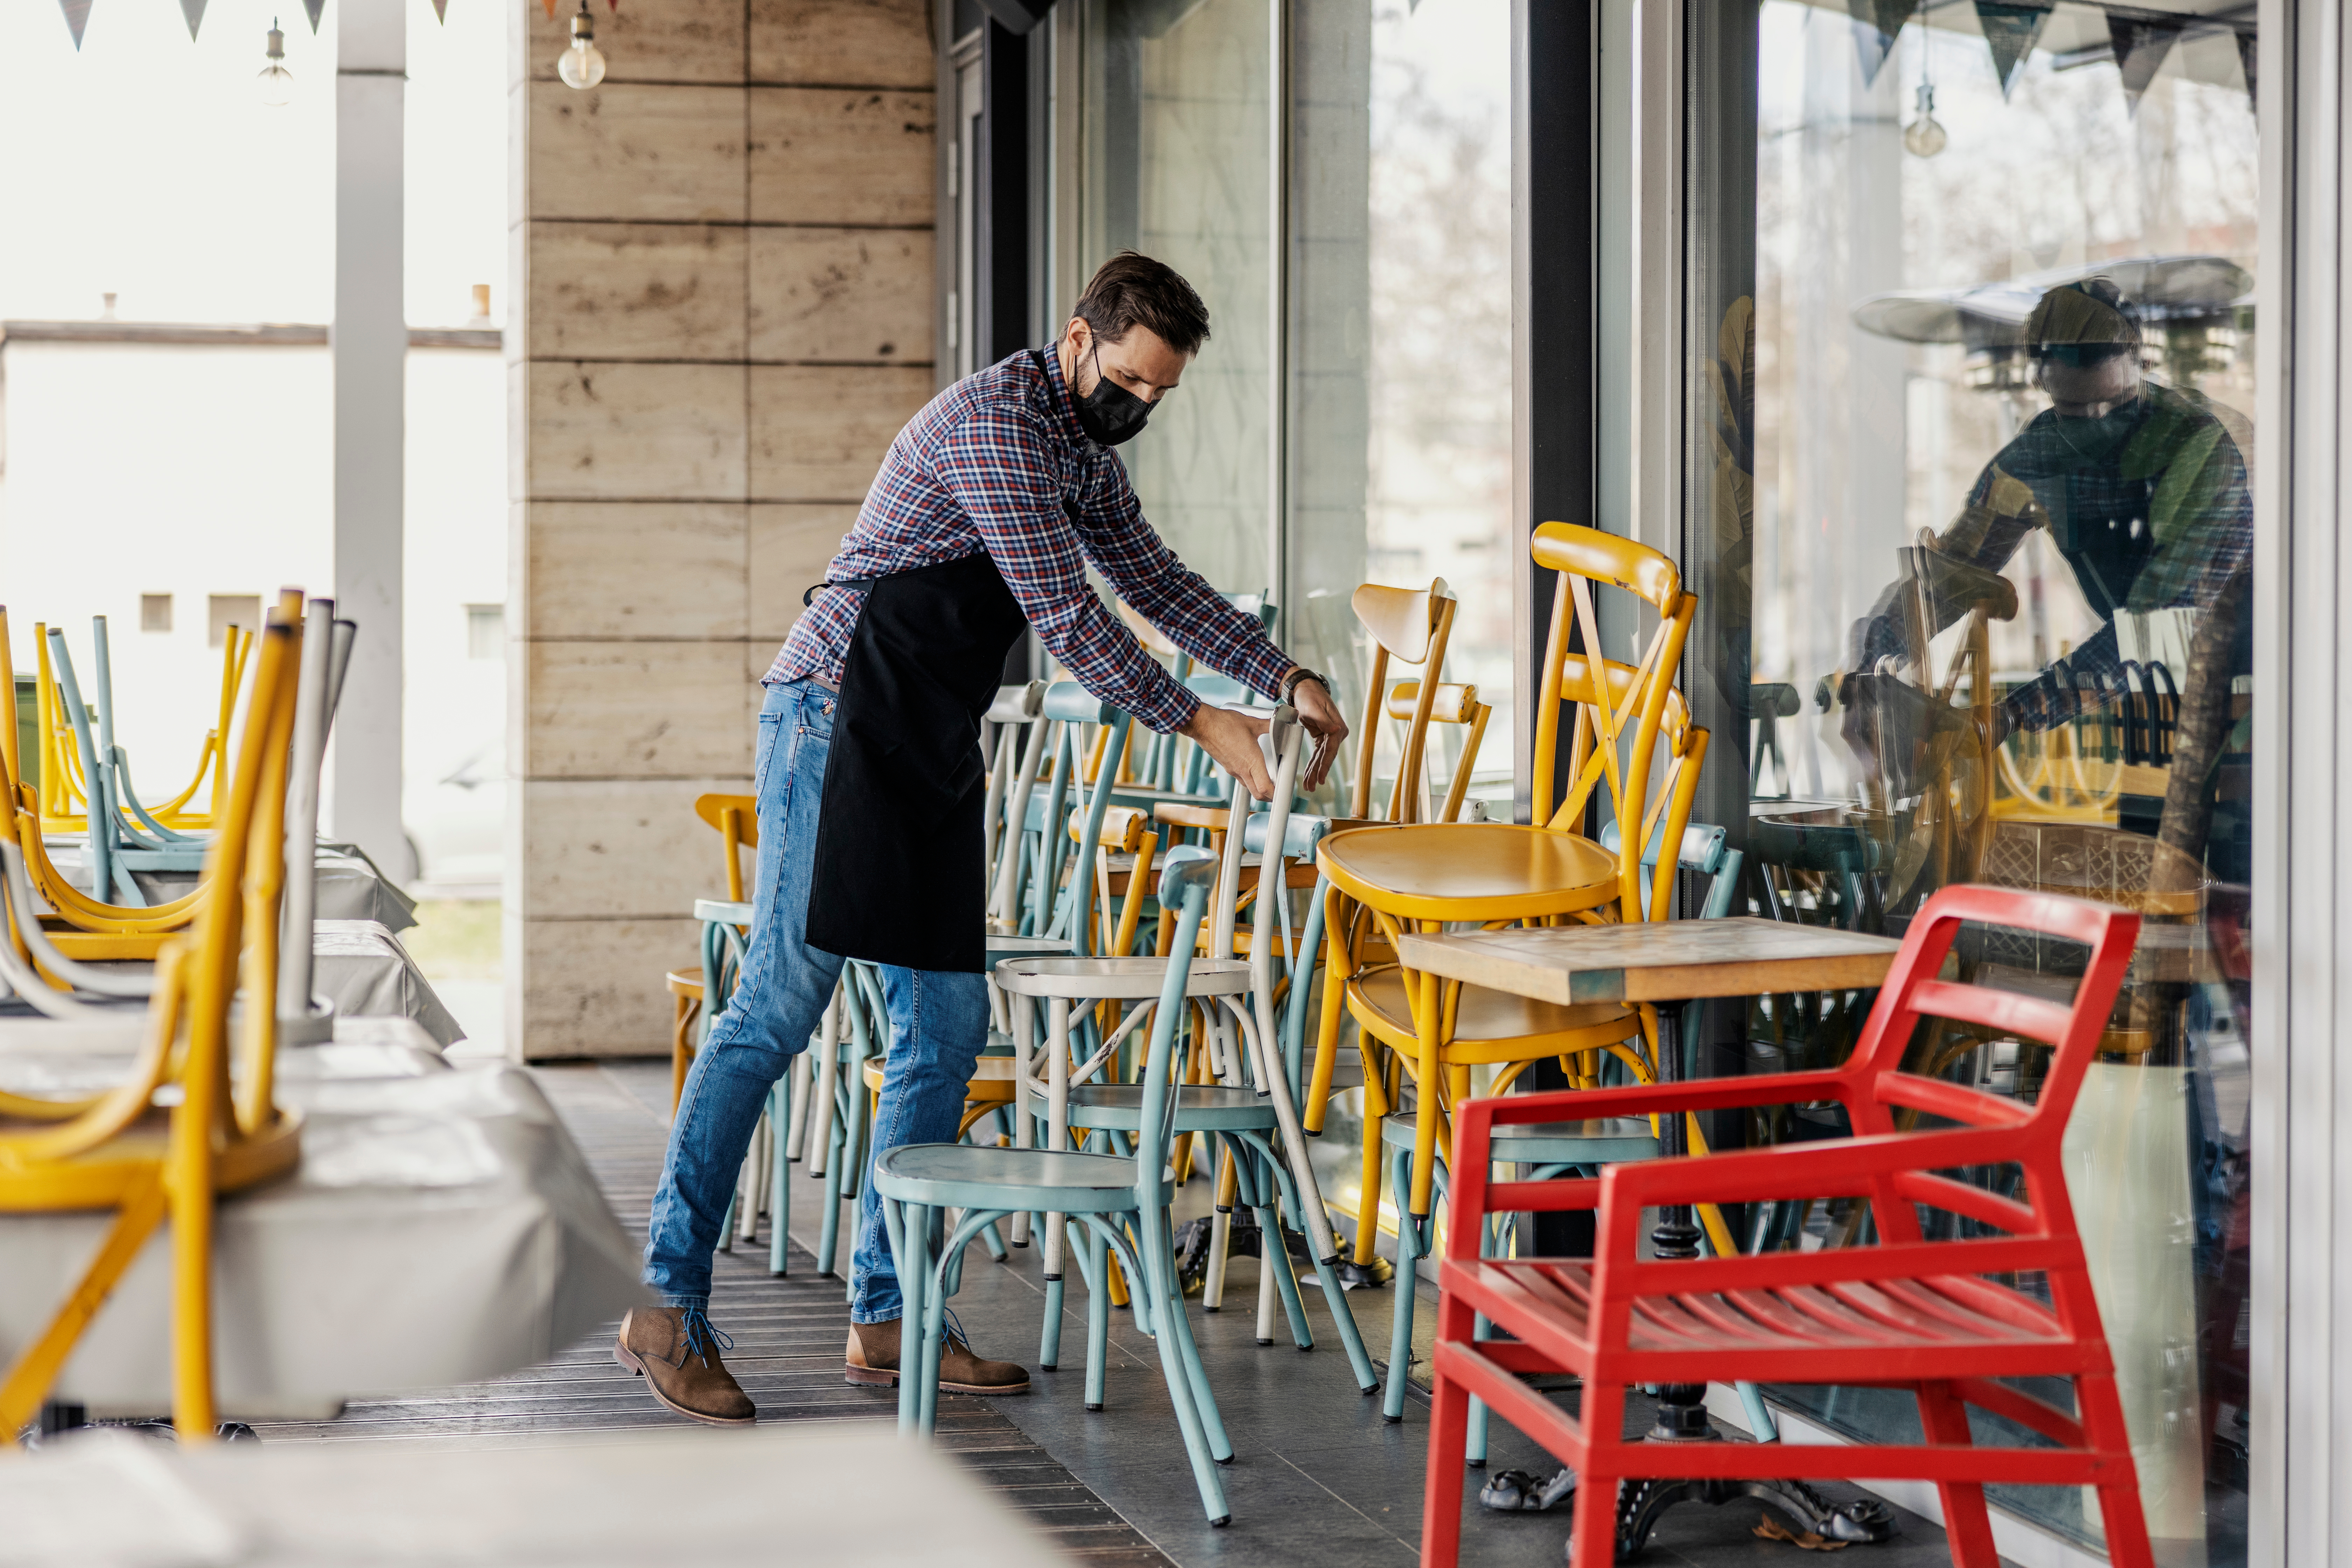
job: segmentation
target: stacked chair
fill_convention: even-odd
[[[1473,1068],[1496,1068],[1486,1091],[1498,1093],[1536,1060],[1559,1058],[1575,1081],[1596,1082],[1604,1055],[1643,1079],[1654,1075],[1655,1016],[1621,1005],[1554,1006],[1420,975],[1397,962],[1394,942],[1407,930],[1438,930],[1448,924],[1662,920],[1667,915],[1677,854],[1665,854],[1645,880],[1643,853],[1650,844],[1681,845],[1705,752],[1706,732],[1690,724],[1672,687],[1696,605],[1669,559],[1633,542],[1590,529],[1547,522],[1531,542],[1536,563],[1560,574],[1538,696],[1533,794],[1543,819],[1536,825],[1412,824],[1364,827],[1325,839],[1318,860],[1330,885],[1323,1015],[1310,1107],[1330,1084],[1342,1010],[1357,1023],[1364,1069],[1367,1130],[1357,1259],[1369,1260],[1382,1184],[1383,1122],[1414,1089],[1408,1180],[1394,1195],[1402,1255],[1427,1252],[1438,1168],[1451,1150],[1450,1110],[1473,1091]],[[1587,649],[1603,647],[1595,591],[1613,585],[1656,613],[1657,626],[1640,663],[1630,667],[1570,649],[1573,626]],[[1618,823],[1641,825],[1612,850],[1580,831],[1596,802]],[[1567,787],[1556,792],[1553,768],[1563,704],[1573,713]],[[1402,1419],[1408,1354],[1400,1351],[1391,1363],[1384,1414]],[[1395,1310],[1399,1342],[1410,1349],[1411,1279],[1401,1280]],[[1669,756],[1667,783],[1654,793],[1649,775],[1659,752]]]
[[[1358,1385],[1370,1394],[1377,1385],[1336,1274],[1339,1247],[1312,1178],[1295,1101],[1299,1053],[1282,1045],[1303,1037],[1303,1007],[1287,1027],[1276,1018],[1275,955],[1289,949],[1273,925],[1288,918],[1281,890],[1302,736],[1288,709],[1274,710],[1276,784],[1272,811],[1252,819],[1245,791],[1234,784],[1220,854],[1186,845],[1166,854],[1158,900],[1172,915],[1164,954],[1011,958],[997,964],[996,984],[1014,1002],[1019,1134],[1016,1147],[917,1146],[881,1152],[874,1165],[912,1322],[923,1327],[922,1375],[901,1383],[901,1425],[929,1429],[946,1300],[957,1289],[962,1248],[999,1220],[1042,1232],[1047,1297],[1040,1363],[1058,1363],[1065,1266],[1073,1256],[1089,1285],[1087,1408],[1104,1407],[1108,1324],[1117,1271],[1131,1283],[1136,1327],[1156,1338],[1206,1513],[1215,1524],[1229,1517],[1214,1467],[1233,1456],[1187,1322],[1165,1209],[1172,1198],[1175,1139],[1188,1133],[1220,1144],[1242,1204],[1257,1211],[1265,1235],[1278,1238],[1283,1217],[1307,1235]],[[1068,882],[1071,931],[1087,933],[1112,777],[1108,765],[1099,773],[1080,832],[1083,851]],[[1297,1281],[1277,1242],[1262,1260],[1259,1340],[1270,1343],[1277,1297],[1301,1349],[1313,1345]],[[1252,958],[1233,957],[1235,909],[1252,821],[1263,822]],[[1149,874],[1149,834],[1139,815],[1124,821],[1118,842],[1133,844],[1126,899],[1111,928],[1114,945],[1139,931],[1138,879]],[[1217,1068],[1213,1084],[1186,1084],[1177,1036],[1189,1026]],[[1132,1082],[1118,1070],[1127,1043],[1149,1030]],[[1072,1220],[1085,1232],[1079,1247],[1068,1246]]]
[[[142,1048],[124,1079],[96,1099],[60,1103],[0,1097],[0,1211],[111,1210],[116,1217],[97,1255],[45,1331],[22,1349],[0,1385],[0,1431],[16,1432],[31,1417],[109,1293],[159,1225],[169,1222],[173,1281],[173,1419],[183,1440],[208,1440],[215,1431],[212,1331],[212,1232],[215,1200],[288,1173],[299,1158],[301,1119],[274,1102],[280,977],[279,933],[290,847],[299,859],[310,845],[289,846],[289,758],[297,745],[298,690],[303,629],[298,594],[261,634],[253,686],[226,789],[215,795],[202,879],[187,929],[160,942]],[[9,845],[11,954],[18,964],[42,949],[21,874],[21,846]],[[25,998],[42,1006],[46,982],[25,983],[13,964],[9,977]],[[292,775],[316,787],[315,758],[307,756]],[[5,748],[14,789],[16,765],[12,735]],[[247,1002],[232,1014],[241,981]]]

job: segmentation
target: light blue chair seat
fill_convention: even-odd
[[[1189,1084],[1181,1089],[1176,1111],[1175,1131],[1215,1132],[1246,1131],[1270,1134],[1276,1131],[1276,1118],[1266,1096],[1253,1089]],[[1140,1127],[1143,1111],[1144,1086],[1086,1084],[1071,1087],[1068,1098],[1070,1121],[1091,1131],[1135,1131]]]
[[[876,1155],[872,1177],[879,1195],[899,1203],[1008,1211],[1049,1210],[1064,1213],[1113,1213],[1134,1210],[1138,1200],[1135,1162],[1126,1157],[1066,1151],[1007,1149],[963,1144],[924,1144],[893,1147]],[[1162,1177],[1158,1202],[1172,1202],[1173,1182]]]
[[[1646,1118],[1616,1118],[1537,1124],[1497,1125],[1493,1141],[1496,1160],[1543,1166],[1583,1166],[1656,1158],[1660,1148]],[[1387,1147],[1412,1149],[1416,1140],[1416,1116],[1412,1112],[1391,1114],[1382,1120],[1381,1139]]]

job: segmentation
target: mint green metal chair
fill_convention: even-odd
[[[1161,891],[1179,907],[1177,946],[1167,961],[1110,960],[1112,963],[1151,966],[1157,1006],[1145,1062],[1136,1147],[1133,1156],[1050,1149],[1003,1149],[958,1144],[906,1145],[883,1152],[874,1161],[871,1179],[880,1198],[910,1325],[919,1325],[919,1344],[906,1344],[899,1389],[900,1430],[928,1434],[935,1427],[939,1368],[946,1333],[946,1303],[960,1287],[962,1252],[993,1220],[1042,1211],[1077,1221],[1105,1256],[1116,1255],[1132,1282],[1136,1328],[1154,1339],[1204,1511],[1213,1526],[1231,1521],[1216,1467],[1233,1457],[1191,1330],[1176,1273],[1168,1209],[1174,1189],[1167,1163],[1177,1098],[1171,1088],[1174,1037],[1201,967],[1223,984],[1247,982],[1192,956],[1217,865],[1198,849],[1171,853]],[[1090,1321],[1089,1406],[1101,1405],[1108,1330],[1106,1279],[1097,1272]],[[1072,965],[1076,960],[1025,959],[999,966],[1006,986],[1020,994],[1054,990],[1051,967],[1030,978],[1036,965]],[[1055,997],[1057,1014],[1066,1021],[1069,998]]]

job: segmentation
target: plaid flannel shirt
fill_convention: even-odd
[[[1198,661],[1271,697],[1293,662],[1272,644],[1255,616],[1235,609],[1179,560],[1150,527],[1118,457],[1085,437],[1054,353],[1046,351],[1045,373],[1025,351],[962,380],[933,398],[895,437],[850,532],[826,571],[828,580],[865,579],[989,552],[1046,648],[1088,691],[1164,733],[1190,721],[1198,700],[1148,653],[1087,583],[1089,563],[1127,604]],[[855,590],[820,588],[763,679],[767,685],[816,676],[838,686],[862,601]]]

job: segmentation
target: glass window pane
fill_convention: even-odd
[[[1507,816],[1511,726],[1509,7],[1500,0],[1373,0],[1300,9],[1295,16],[1286,547],[1294,651],[1337,679],[1350,719],[1362,711],[1375,648],[1349,605],[1360,583],[1423,590],[1443,578],[1458,603],[1441,679],[1473,685],[1494,714],[1484,732],[1473,795],[1493,795]],[[1442,801],[1468,740],[1466,725],[1435,725],[1426,784]],[[1374,810],[1384,815],[1403,726],[1391,721],[1376,737]],[[1384,686],[1422,675],[1415,667],[1391,667]]]
[[[2141,948],[2068,1130],[2070,1178],[2160,1560],[2234,1564],[2245,1560],[2249,819],[2252,284],[2260,265],[2252,12],[2184,4],[1865,6],[1769,1],[1693,9],[1694,139],[1686,541],[1704,609],[1686,681],[1725,760],[1701,814],[1744,825],[1753,913],[1899,932],[1936,888],[1966,880],[2084,896],[2143,912]],[[1716,1040],[1759,1070],[1836,1062],[1851,1048],[1867,997],[1769,998],[1717,1022]],[[2034,1094],[2040,1050],[1948,1029],[1921,1036],[1909,1066],[2007,1095]],[[1958,950],[1964,979],[2067,996],[2081,958],[1983,932]],[[1785,1390],[1832,1426],[1887,1437],[1915,1420],[1907,1398],[1869,1390]],[[1869,1240],[1864,1216],[1761,1205],[1746,1217],[1753,1246]],[[2001,1504],[2095,1547],[2099,1514],[2076,1489],[1995,1488]],[[1824,1135],[1800,1111],[1749,1124],[1752,1142]]]
[[[1270,132],[1268,117],[1271,29],[1267,0],[1089,0],[1084,16],[1080,87],[1084,100],[1080,229],[1082,278],[1117,250],[1136,248],[1170,265],[1194,285],[1211,311],[1213,338],[1152,416],[1149,434],[1118,451],[1150,522],[1189,565],[1222,592],[1257,594],[1271,588],[1269,431]]]

